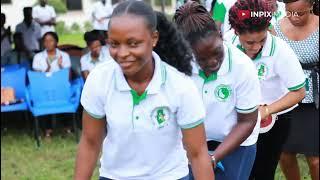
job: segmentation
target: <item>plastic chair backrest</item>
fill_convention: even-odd
[[[63,69],[53,73],[47,73],[31,71],[28,71],[29,85],[30,97],[33,103],[33,107],[42,106],[59,105],[67,103],[69,103],[71,96],[71,86],[69,80],[69,70],[71,69]]]
[[[22,99],[26,98],[25,97],[26,81],[26,69],[24,68],[16,68],[18,69],[13,70],[15,69],[6,70],[2,72],[1,73],[1,87],[12,87],[15,91],[15,95],[17,99],[23,98]]]
[[[4,71],[14,71],[19,69],[20,67],[20,65],[18,64],[14,64],[10,65],[6,65],[1,67],[3,70]]]

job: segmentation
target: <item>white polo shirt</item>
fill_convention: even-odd
[[[100,24],[97,19],[103,18],[106,17],[110,17],[113,11],[112,5],[110,0],[107,0],[105,4],[105,6],[100,0],[93,5],[92,15],[96,18],[93,18],[93,29],[100,30],[108,31],[108,25],[110,18],[103,20]]]
[[[33,18],[36,18],[40,20],[41,21],[48,21],[53,18],[56,18],[56,14],[54,9],[53,7],[49,5],[45,5],[45,7],[39,6],[41,5],[35,5],[37,6],[33,7],[32,14]],[[50,26],[46,25],[45,26],[41,26],[41,36],[43,36],[46,32],[53,31],[54,33],[55,29],[54,26]]]
[[[106,117],[108,134],[104,140],[102,152],[100,174],[101,176],[113,179],[125,179],[129,180],[146,179],[167,180],[179,179],[188,175],[188,162],[186,153],[183,147],[181,129],[187,129],[195,127],[202,123],[205,115],[205,110],[199,94],[195,85],[190,78],[179,72],[174,68],[162,61],[157,54],[153,52],[153,57],[155,61],[155,69],[153,77],[146,90],[139,98],[131,88],[127,82],[119,65],[114,61],[109,61],[98,66],[90,73],[86,81],[82,92],[81,103],[86,111],[92,116],[96,118],[101,118]]]
[[[61,55],[62,59],[62,64],[63,68],[70,68],[71,66],[70,56],[66,53],[58,49],[56,49],[56,55],[54,59],[50,62],[51,67],[49,72],[55,72],[59,70],[60,70],[60,68],[58,64],[58,60]],[[47,62],[48,55],[46,50],[43,51],[38,53],[34,56],[33,61],[32,67],[33,69],[38,71],[45,72],[48,66],[46,60]]]
[[[97,60],[93,61],[91,56],[91,52],[89,52],[82,56],[80,60],[81,66],[81,71],[87,71],[91,72],[98,64],[100,64],[105,61],[112,60],[113,60],[109,53],[109,51],[107,47],[106,46],[102,46],[100,54]]]
[[[31,51],[38,50],[40,49],[39,44],[39,39],[41,39],[41,27],[37,22],[33,21],[29,27],[23,22],[22,22],[16,26],[16,32],[21,32],[23,35],[24,44],[25,44],[27,49]]]
[[[238,121],[237,113],[241,113],[244,114],[253,112],[257,109],[260,101],[260,86],[255,67],[248,56],[247,56],[235,47],[231,45],[227,45],[224,42],[224,50],[225,56],[222,64],[218,72],[208,77],[205,76],[199,65],[194,62],[193,65],[193,74],[192,78],[196,84],[202,96],[202,98],[206,108],[205,128],[206,130],[207,140],[213,140],[222,142]],[[252,133],[240,146],[247,146],[255,144],[258,138],[259,132],[259,123],[257,123]]]
[[[262,100],[259,104],[271,104],[285,96],[289,91],[297,90],[304,87],[306,78],[304,74],[301,66],[294,52],[286,42],[279,38],[270,34],[268,31],[267,38],[264,46],[261,52],[253,61],[256,66],[258,72],[258,76],[260,80],[261,92],[262,96]],[[243,51],[244,51],[239,41],[239,37],[235,35],[233,30],[227,33],[224,37],[226,41],[230,42],[236,46]],[[281,114],[289,111],[298,105],[296,105],[276,114]]]

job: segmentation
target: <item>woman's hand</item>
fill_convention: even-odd
[[[267,118],[267,117],[271,115],[269,112],[268,106],[267,105],[263,105],[259,107],[259,109],[260,115],[262,120]]]

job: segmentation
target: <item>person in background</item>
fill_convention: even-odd
[[[26,47],[23,40],[23,34],[19,32],[16,32],[13,36],[14,45],[14,49],[6,52],[1,59],[1,66],[7,65],[18,64],[22,64],[27,65],[28,68],[30,68],[31,62],[34,55],[34,53],[28,49]]]
[[[8,28],[4,28],[6,27],[4,26],[6,22],[6,17],[4,13],[1,13],[1,58],[4,54],[4,53],[11,50],[11,30],[10,25]]]
[[[62,51],[61,51],[57,48],[58,40],[58,35],[54,32],[46,32],[42,38],[42,40],[44,44],[45,50],[36,54],[34,57],[32,67],[35,71],[46,72],[54,72],[59,70],[63,68],[69,68],[71,67],[71,63],[70,58],[68,54]]]
[[[280,165],[285,177],[289,180],[300,180],[299,166],[297,160],[297,154],[303,154],[306,158],[309,168],[312,180],[319,180],[319,17],[312,13],[314,2],[314,0],[284,0],[286,9],[291,16],[286,17],[275,25],[275,31],[278,37],[286,41],[293,50],[297,56],[307,77],[306,86],[306,97],[300,102],[298,107],[293,110],[291,124],[288,137],[284,145],[280,159]]]
[[[96,30],[103,31],[101,32],[102,34],[106,33],[104,31],[108,31],[108,25],[113,9],[112,5],[111,0],[99,0],[93,5],[93,9],[91,14],[92,18],[93,25],[93,29]]]
[[[64,68],[71,68],[71,63],[70,58],[68,54],[62,51],[57,48],[58,40],[59,42],[58,35],[54,32],[47,32],[43,35],[42,39],[45,49],[35,55],[33,61],[32,65],[32,69],[35,71],[46,72],[52,73]],[[44,121],[45,123],[45,136],[48,140],[50,138],[53,131],[52,128],[52,121],[48,119],[48,120]],[[71,132],[69,128],[66,128],[67,133]],[[62,121],[65,122],[67,121]]]
[[[288,135],[291,119],[291,112],[305,96],[305,84],[306,78],[298,59],[294,52],[286,42],[270,33],[269,28],[272,16],[265,16],[249,17],[245,19],[238,15],[245,10],[257,12],[271,12],[272,8],[266,1],[256,0],[237,1],[230,9],[229,14],[229,20],[232,30],[225,34],[225,39],[249,56],[256,66],[258,76],[260,81],[261,97],[259,111],[261,118],[261,125],[268,123],[266,119],[272,115],[278,117],[273,126],[269,125],[270,130],[264,133],[261,127],[257,145],[257,152],[255,162],[250,176],[250,180],[273,180],[282,149],[284,143]]]
[[[207,138],[207,143],[212,159],[214,169],[218,162],[222,162],[225,170],[222,173],[219,169],[215,174],[217,180],[243,180],[248,179],[255,159],[256,145],[259,133],[259,123],[257,123],[260,92],[259,82],[256,70],[253,62],[242,52],[235,47],[224,42],[220,33],[210,13],[206,11],[205,7],[195,2],[188,2],[177,10],[174,16],[174,21],[182,32],[192,48],[194,54],[195,60],[193,64],[192,78],[198,88],[206,108],[205,127]]]
[[[103,56],[105,55],[102,51],[102,47],[101,42],[97,33],[90,31],[91,32],[87,32],[84,34],[84,38],[86,42],[88,49],[89,47],[89,52],[82,56],[80,60],[81,65],[81,69],[82,75],[85,81],[87,78],[87,77],[94,67],[99,64],[106,60],[108,60],[111,58]]]
[[[47,0],[39,0],[39,5],[35,5],[37,6],[33,7],[32,16],[36,22],[40,24],[41,28],[41,36],[42,36],[47,32],[54,32],[55,30],[54,26],[56,25],[56,13],[53,7],[47,4]]]
[[[22,22],[16,26],[16,32],[18,32],[22,33],[25,46],[26,44],[29,46],[26,46],[27,49],[34,52],[38,52],[40,50],[41,34],[41,27],[38,23],[33,20],[32,13],[32,7],[25,7],[23,10],[24,18],[23,22]]]

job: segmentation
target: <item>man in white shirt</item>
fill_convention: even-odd
[[[38,51],[40,48],[39,43],[40,45],[41,35],[41,28],[39,24],[37,22],[33,21],[32,12],[32,8],[30,7],[25,7],[23,10],[24,14],[24,18],[23,22],[22,22],[16,26],[16,32],[21,32],[23,35],[24,44],[27,45],[26,48],[31,51]]]
[[[40,0],[40,5],[35,6],[33,9],[32,15],[35,21],[39,23],[41,27],[41,36],[50,31],[55,31],[54,27],[56,24],[56,15],[55,11],[53,7],[49,5],[47,5],[47,0]]]
[[[6,52],[11,50],[11,41],[10,43],[11,34],[10,25],[6,30],[4,26],[5,25],[6,17],[4,13],[1,13],[1,58],[5,53]]]
[[[103,0],[96,2],[93,6],[92,15],[93,25],[93,29],[98,30],[106,31],[108,30],[108,26],[109,20],[113,10],[111,0]]]

